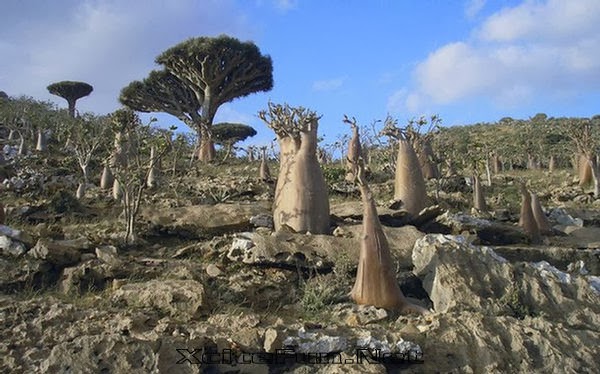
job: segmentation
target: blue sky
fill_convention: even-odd
[[[165,49],[190,37],[228,34],[243,40],[251,40],[273,59],[275,85],[272,91],[241,98],[219,108],[216,120],[248,123],[259,131],[252,143],[266,144],[274,138],[273,134],[256,116],[257,111],[265,108],[268,101],[307,107],[321,114],[320,131],[326,142],[334,142],[338,134],[349,131],[340,121],[345,113],[365,125],[390,113],[402,123],[420,115],[439,114],[445,125],[493,122],[503,117],[526,118],[540,112],[553,116],[589,116],[600,113],[600,1],[596,0],[413,0],[162,0],[95,0],[3,0],[0,15],[0,89],[12,96],[24,94],[66,106],[64,100],[48,94],[45,87],[50,83],[62,80],[81,80],[94,85],[94,93],[78,102],[78,110],[105,113],[118,109],[118,92],[131,81],[144,78],[150,70],[155,69],[154,58]],[[169,115],[159,115],[160,124],[185,126]]]

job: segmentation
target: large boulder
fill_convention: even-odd
[[[214,205],[196,205],[181,207],[167,208],[163,207],[159,208],[148,207],[142,211],[141,215],[150,225],[150,230],[157,234],[176,235],[191,239],[201,239],[232,232],[238,232],[252,229],[251,218],[260,214],[271,214],[271,205],[267,202],[250,203],[222,203]]]
[[[512,264],[489,248],[470,245],[460,236],[432,235],[424,237],[416,242],[412,257],[415,267],[414,271],[423,281],[423,286],[428,293],[437,312],[446,312],[459,310],[486,311],[496,314],[507,313],[520,317],[542,315],[559,320],[569,320],[586,325],[592,322],[600,324],[600,296],[593,287],[589,277],[566,274],[545,262],[533,263],[523,262]]]

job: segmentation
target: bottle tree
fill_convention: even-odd
[[[153,72],[146,80],[133,82],[122,90],[120,98],[121,103],[135,110],[146,112],[165,112],[176,116],[197,132],[199,140],[197,154],[199,160],[203,162],[213,161],[215,154],[212,130],[214,117],[219,107],[223,104],[252,93],[271,90],[273,86],[272,61],[270,57],[262,54],[257,46],[251,42],[243,42],[225,35],[217,37],[205,37],[191,38],[172,47],[158,56],[155,61],[164,67],[163,72]]]
[[[62,81],[53,83],[46,87],[51,94],[64,98],[68,104],[68,112],[71,117],[75,117],[75,107],[77,100],[83,97],[87,96],[93,91],[93,87],[89,84],[84,82],[72,81]]]
[[[273,213],[275,230],[281,229],[285,224],[297,232],[309,232],[315,234],[328,234],[330,230],[330,217],[327,187],[317,157],[317,133],[319,116],[314,112],[301,107],[295,108],[285,105],[269,103],[268,110],[260,111],[258,115],[276,134],[280,149],[280,162],[279,175],[277,180]]]

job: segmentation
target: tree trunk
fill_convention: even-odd
[[[479,178],[476,173],[475,175],[474,173],[473,179],[474,201],[474,208],[479,211],[482,212],[487,211],[487,208],[484,196]]]
[[[76,194],[76,198],[79,199],[83,199],[81,198],[85,197],[86,191],[86,186],[85,182],[79,184]]]
[[[46,150],[46,138],[44,133],[42,130],[38,130],[36,147],[36,151],[43,152]]]
[[[494,154],[492,158],[492,162],[493,172],[495,174],[499,174],[502,170],[502,163],[498,155],[496,154]]]
[[[18,147],[18,155],[25,155],[27,152],[27,147],[25,139],[21,134],[19,149]]]
[[[68,111],[69,115],[73,118],[75,118],[75,110],[76,100],[67,100],[68,102]]]
[[[330,230],[330,215],[327,188],[323,175],[316,156],[317,134],[317,127],[315,123],[309,132],[301,132],[299,139],[284,137],[279,139],[281,153],[280,158],[280,168],[275,195],[274,210],[274,222],[276,231],[280,229],[283,225],[287,225],[297,232],[310,232],[314,234],[328,234]]]
[[[556,167],[556,160],[554,155],[553,155],[551,156],[550,157],[548,167],[549,171],[551,172],[555,171]]]
[[[426,207],[427,201],[426,188],[420,165],[416,154],[412,146],[408,140],[403,139],[398,142],[398,151],[396,165],[394,199],[402,201],[404,209],[414,216],[418,215],[419,212]]]
[[[363,220],[359,259],[356,280],[351,292],[352,299],[359,305],[372,305],[377,307],[405,312],[413,312],[419,314],[427,314],[428,312],[425,308],[412,304],[406,299],[398,285],[394,263],[390,251],[388,242],[378,217],[375,201],[370,190],[363,178],[364,170],[358,170],[363,208]]]
[[[579,186],[586,186],[590,185],[593,181],[592,168],[592,162],[591,162],[594,157],[588,159],[588,157],[582,154],[579,159]]]
[[[100,184],[100,188],[106,190],[110,188],[113,184],[114,178],[111,169],[107,166],[109,165],[105,165],[103,169],[103,172],[101,178]]]
[[[215,157],[216,153],[213,141],[212,140],[212,134],[202,126],[199,132],[199,146],[197,151],[197,155],[198,161],[205,163],[213,161]]]
[[[486,165],[485,163],[486,171],[487,185],[490,186],[492,185],[491,173],[490,166],[490,160],[488,159],[486,159]]]
[[[589,161],[594,184],[594,196],[596,199],[600,198],[600,164],[597,157],[592,156]]]

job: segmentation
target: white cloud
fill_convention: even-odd
[[[452,42],[432,52],[425,60],[420,62],[413,71],[414,89],[405,93],[405,108],[411,96],[412,107],[417,102],[430,102],[443,105],[474,98],[484,98],[499,106],[519,106],[539,96],[553,98],[580,91],[597,91],[600,87],[600,33],[595,28],[600,22],[600,2],[593,0],[572,0],[568,1],[549,0],[545,1],[525,1],[516,7],[503,9],[484,20],[474,31],[472,40]]]
[[[13,3],[6,13],[0,13],[0,24],[8,25],[0,31],[0,53],[3,63],[0,79],[0,87],[10,95],[26,94],[39,99],[49,99],[64,107],[64,100],[51,95],[45,90],[48,84],[62,80],[80,80],[93,84],[94,92],[77,104],[80,110],[90,110],[100,113],[112,111],[118,107],[117,97],[121,89],[131,81],[145,77],[150,70],[158,67],[153,63],[156,56],[169,47],[190,37],[227,33],[244,40],[251,39],[251,27],[243,16],[236,11],[231,0],[215,1],[176,0],[167,2],[158,0],[104,1],[87,0],[82,2],[67,0],[54,1],[52,6],[61,10],[37,9],[37,2],[30,4],[31,0]]]
[[[337,77],[339,78],[335,78],[326,80],[320,80],[313,82],[313,83],[312,87],[314,91],[333,91],[342,87],[346,79],[346,77]]]
[[[276,8],[280,10],[285,12],[294,9],[298,6],[298,0],[273,0],[273,2]]]
[[[488,0],[468,0],[465,5],[465,15],[469,18],[473,18],[482,10],[485,5],[487,1]]]

